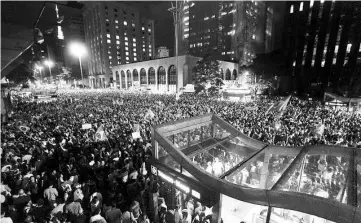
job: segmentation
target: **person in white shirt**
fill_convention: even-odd
[[[12,219],[9,217],[5,217],[6,209],[7,211],[7,206],[3,205],[1,207],[1,213],[0,222],[3,223],[13,223]]]

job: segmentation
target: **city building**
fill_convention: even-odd
[[[79,15],[77,15],[70,17],[64,25],[64,33],[65,41],[67,46],[70,46],[72,42],[85,43],[85,39],[84,26],[83,18],[80,11]],[[74,75],[80,77],[80,67],[78,58],[71,54],[70,50],[69,48],[65,50],[65,63],[66,67],[71,68],[72,73],[74,74],[75,73],[79,75]],[[84,55],[82,58],[82,70],[83,74],[86,78],[89,73],[88,68],[88,63],[89,55]]]
[[[178,70],[176,70],[177,58],[175,57],[171,57],[122,65],[113,66],[112,70],[113,78],[116,88],[127,89],[131,87],[136,87],[140,88],[151,89],[151,91],[165,93],[174,93],[188,84],[193,84],[192,69],[196,66],[197,62],[203,58],[186,55],[178,56],[178,64],[180,65]],[[236,80],[238,73],[238,64],[224,61],[219,61],[220,66],[224,81],[226,83]]]
[[[258,54],[268,53],[281,47],[281,44],[275,40],[281,39],[279,33],[282,33],[283,21],[283,16],[285,5],[285,3],[281,2],[248,1],[235,1],[235,11],[233,18],[234,29],[232,31],[232,45],[235,52],[235,56],[239,61],[240,66],[245,65],[249,65],[256,56]]]
[[[144,14],[140,13],[136,6],[131,6],[124,3],[114,2],[86,2],[83,13],[85,37],[87,47],[89,51],[88,60],[89,75],[93,77],[90,82],[91,85],[97,87],[105,87],[113,81],[112,68],[117,65],[125,64],[153,59],[155,58],[154,35],[154,21],[143,16]]]
[[[251,63],[256,54],[270,52],[281,47],[280,35],[276,33],[282,33],[285,3],[280,2],[242,1],[201,2],[203,1],[185,1],[178,5],[182,11],[179,21],[179,54],[183,55],[188,53],[194,56],[203,56],[210,53],[216,56],[218,59],[228,61],[239,61],[240,66]]]
[[[323,92],[329,87],[336,89],[340,86],[340,81],[346,70],[351,73],[355,68],[357,63],[361,63],[361,58],[360,54],[361,50],[360,46],[361,34],[361,2],[327,1],[312,1],[287,2],[285,21],[285,29],[284,48],[286,51],[286,71],[284,75],[288,77],[289,81],[294,81],[294,87],[300,91],[307,88]]]
[[[159,46],[156,50],[156,58],[160,58],[169,57],[169,49],[167,47],[161,46],[160,48]]]

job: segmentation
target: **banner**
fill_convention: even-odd
[[[141,138],[140,133],[141,132],[133,132],[132,135],[133,139]]]
[[[82,129],[91,129],[92,127],[92,125],[90,124],[82,124]]]
[[[96,143],[98,141],[102,141],[107,140],[107,138],[105,134],[105,132],[102,125],[97,129],[97,131],[95,135],[95,139]]]

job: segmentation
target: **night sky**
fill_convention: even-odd
[[[37,18],[44,3],[43,1],[5,1],[7,2],[1,1],[1,19],[2,24],[13,25],[23,27],[31,30]],[[165,46],[171,49],[174,47],[174,34],[173,19],[171,13],[166,10],[171,7],[170,2],[148,2],[151,8],[149,17],[155,21],[155,46]],[[56,21],[55,8],[55,4],[48,3],[39,22],[38,27],[43,31],[52,27]],[[64,6],[58,5],[60,15],[64,15],[65,17],[64,24],[72,16],[77,15],[81,15],[81,10]],[[2,26],[1,34],[4,38],[13,31],[7,26]],[[59,4],[67,4],[67,1],[63,1]]]

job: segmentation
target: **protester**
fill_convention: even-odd
[[[151,126],[205,114],[210,111],[231,124],[240,131],[253,138],[267,143],[288,146],[298,146],[321,144],[361,147],[361,115],[332,109],[315,102],[303,101],[292,97],[286,110],[278,120],[273,112],[266,113],[270,105],[280,99],[276,98],[262,99],[247,103],[240,103],[221,101],[202,96],[182,95],[176,101],[174,95],[151,95],[110,90],[60,91],[57,101],[43,102],[31,101],[30,98],[15,98],[8,122],[2,124],[1,183],[0,188],[4,201],[1,206],[6,210],[5,216],[10,216],[13,222],[33,221],[38,222],[48,221],[59,222],[63,221],[76,222],[127,222],[147,222],[147,213],[152,223],[153,220],[147,209],[147,193],[154,192],[153,178],[143,165],[152,154],[151,141]],[[193,161],[210,173],[219,176],[241,161],[244,157],[215,147],[210,153],[194,157]],[[325,162],[318,158],[312,161],[315,166],[319,165],[318,183],[328,184],[330,196],[336,197],[342,185],[338,180],[345,181],[345,170],[348,166],[342,158],[337,168],[330,168],[336,161],[326,157]],[[191,201],[186,207],[179,205],[173,215],[176,222],[191,222],[196,215],[196,221],[208,218],[199,210],[203,210],[201,205],[194,206]],[[232,180],[255,185],[260,174],[261,165],[255,161],[250,169],[244,170]],[[184,149],[188,144],[200,141],[200,131],[195,130],[189,138],[181,134],[174,140],[174,144]],[[322,136],[316,136],[312,130],[320,120],[326,126]],[[162,204],[159,209],[159,220],[164,223],[168,212],[166,204]],[[273,167],[278,170],[288,160],[281,160]],[[134,138],[132,134],[139,124],[139,138]],[[227,136],[226,132],[218,131],[216,137],[222,138]],[[204,131],[204,137],[211,137],[211,129]],[[91,124],[90,127],[83,128],[83,124]],[[279,124],[275,130],[275,120]],[[216,159],[211,156],[218,155]]]

